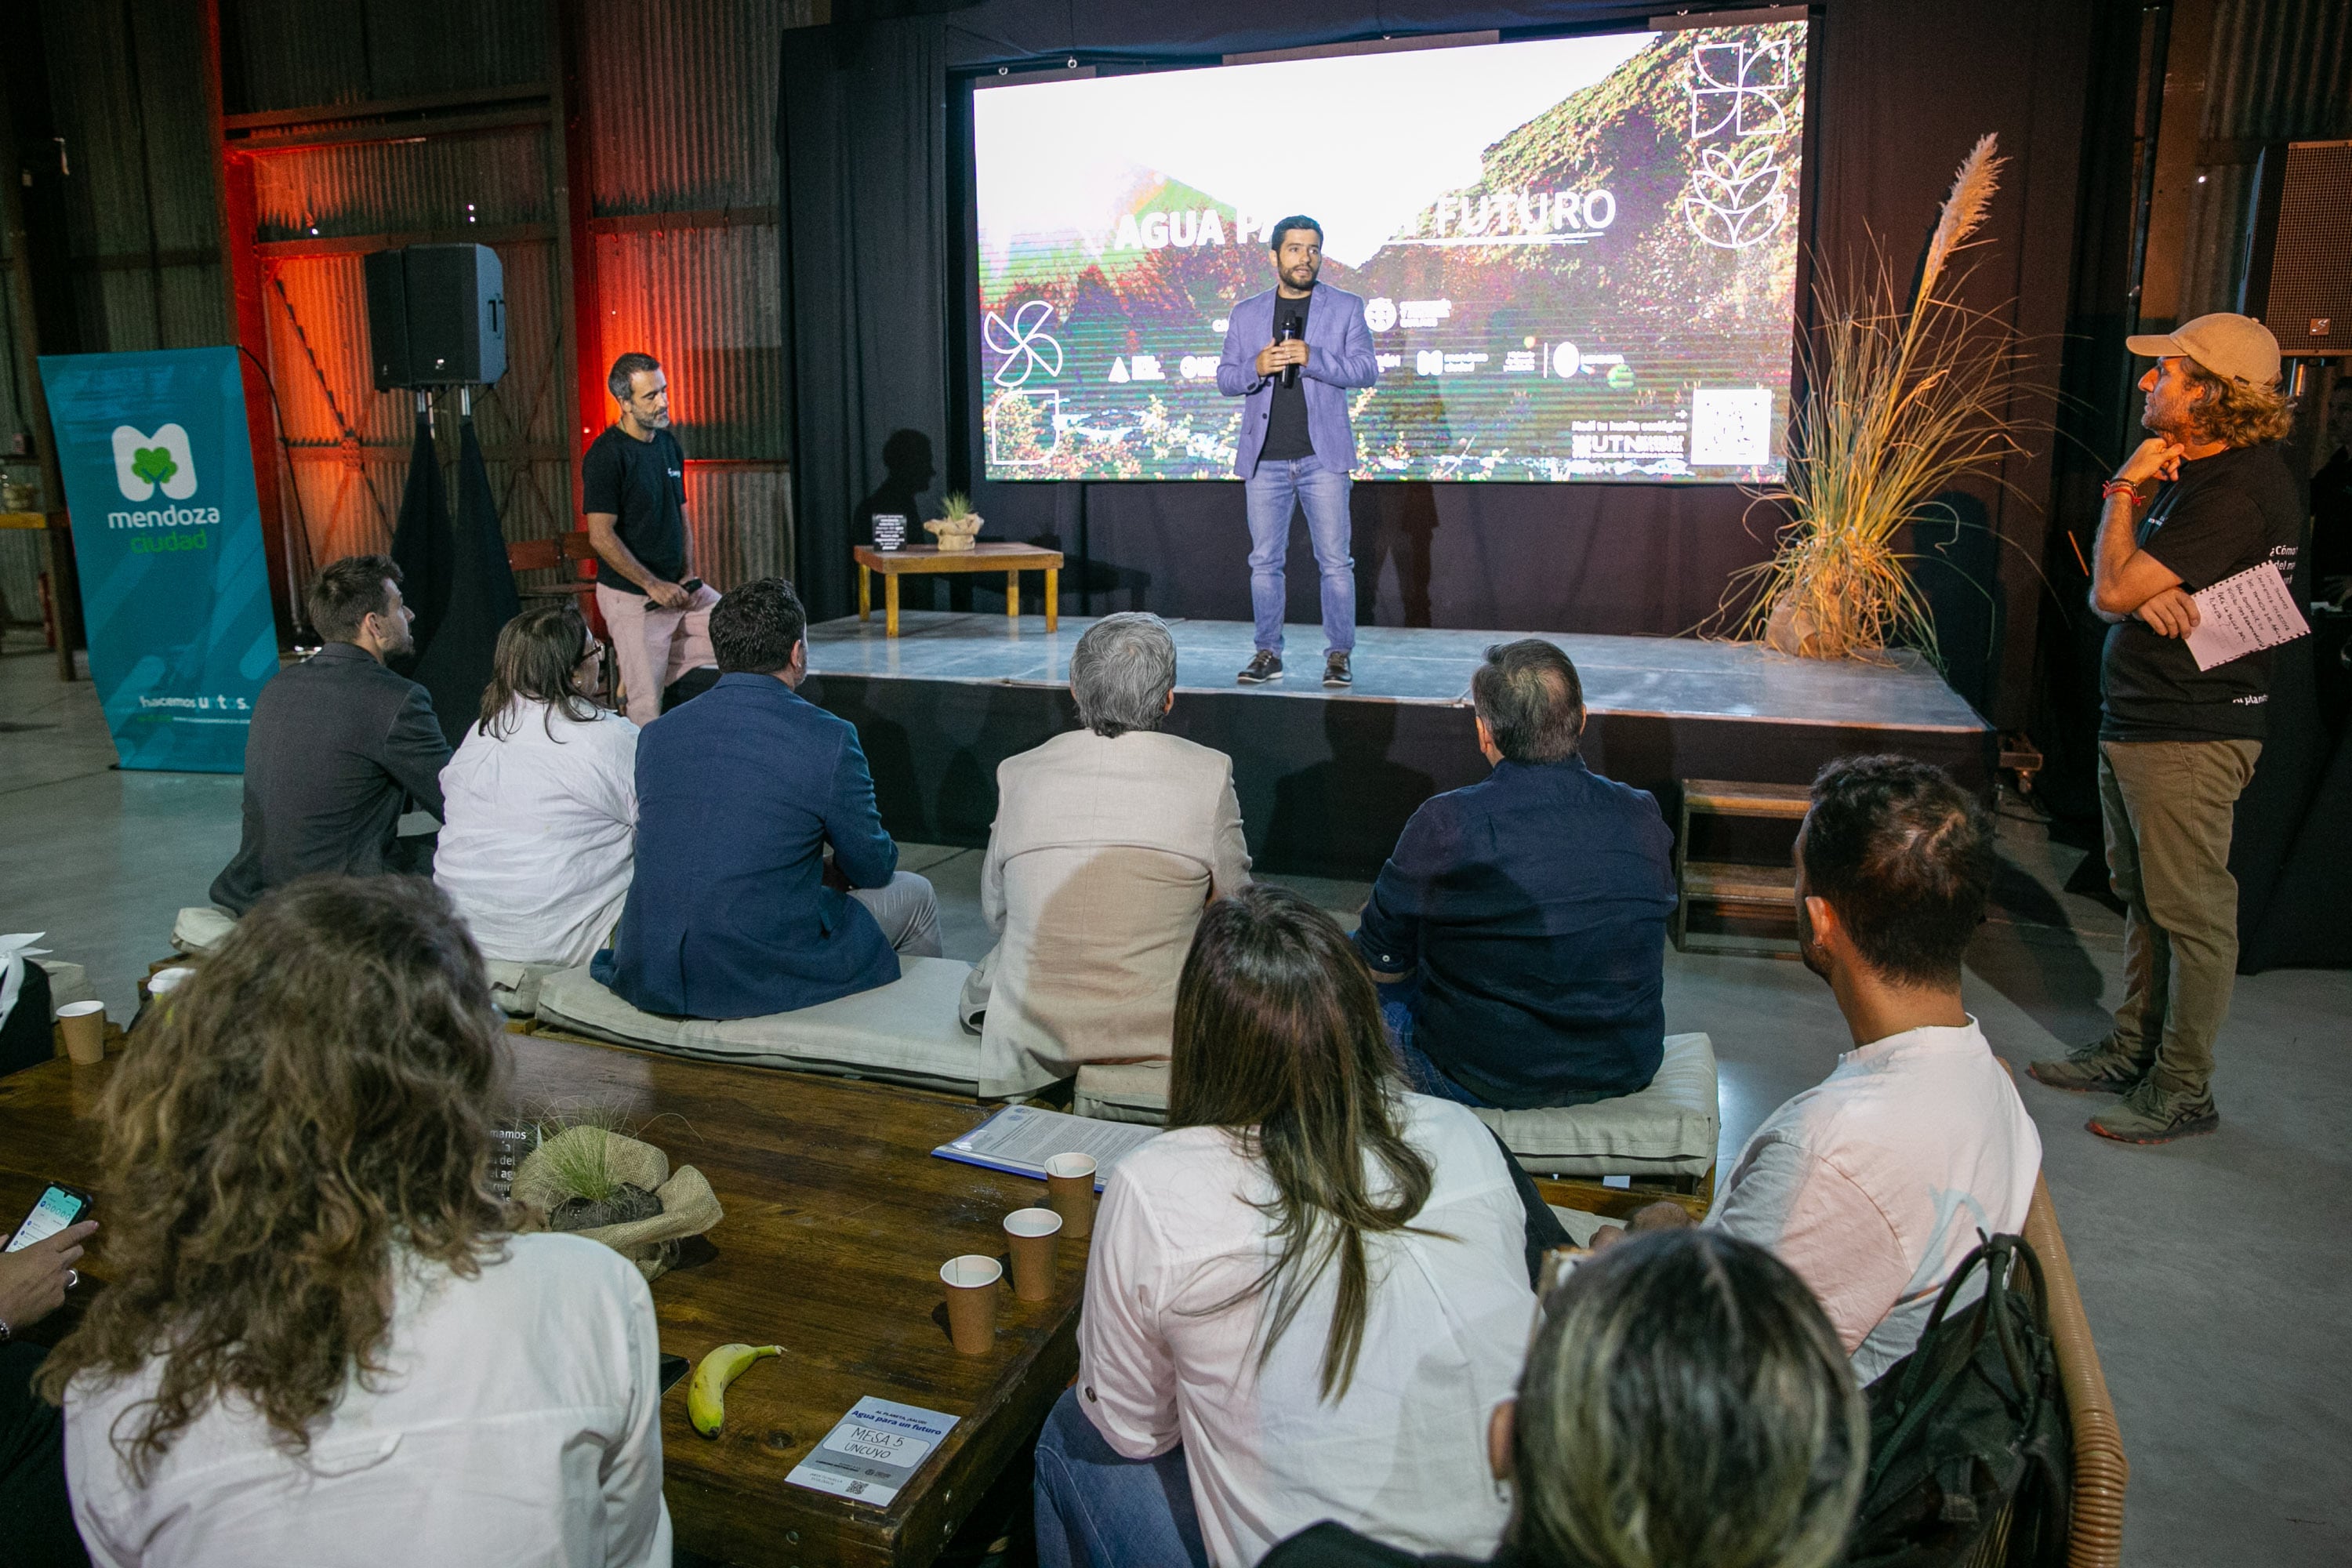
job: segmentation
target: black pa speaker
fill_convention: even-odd
[[[2259,167],[2256,219],[2251,236],[2242,312],[2264,321],[2286,355],[2333,356],[2352,353],[2352,141],[2283,143],[2264,148]]]
[[[495,251],[479,244],[417,245],[365,257],[365,290],[374,383],[377,391],[497,383],[506,369],[502,266]]]

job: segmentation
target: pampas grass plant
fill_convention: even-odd
[[[1899,643],[1938,657],[1933,616],[1898,551],[1901,531],[1930,502],[1966,477],[2000,478],[2004,461],[2023,452],[2009,404],[2019,357],[2014,331],[1992,314],[1958,304],[1955,257],[1972,245],[1997,189],[2002,161],[1987,133],[1960,163],[1914,286],[1899,286],[1882,249],[1859,281],[1816,283],[1822,324],[1799,351],[1807,395],[1793,412],[1784,486],[1759,497],[1788,513],[1773,557],[1735,576],[1718,614],[1740,638],[1759,637],[1780,651],[1822,659],[1870,655]]]

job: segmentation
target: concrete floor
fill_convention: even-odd
[[[2282,972],[2242,980],[2219,1048],[2219,1135],[2152,1151],[2102,1142],[2081,1130],[2097,1100],[2021,1084],[2045,1142],[2045,1166],[2133,1461],[2126,1561],[2138,1566],[2352,1563],[2352,1374],[2342,1325],[2352,1293],[2344,1218],[2351,1211],[2352,979],[2340,973]],[[52,659],[16,637],[0,662],[0,931],[44,930],[57,956],[83,962],[115,1016],[126,1019],[146,963],[165,952],[174,910],[195,902],[236,845],[239,778],[119,772],[89,684],[60,685]],[[2120,921],[2099,904],[2061,891],[2080,854],[2052,842],[2025,805],[2005,801],[2000,910],[1973,951],[1967,994],[1995,1046],[2014,1063],[2095,1037],[2119,992]],[[1822,1078],[1848,1042],[1827,990],[1793,962],[1667,954],[1668,1026],[1710,1032],[1722,1066],[1723,1154],[1728,1158],[1774,1104]],[[908,845],[902,863],[939,886],[950,955],[977,959],[987,946],[978,908],[978,851]],[[1362,884],[1288,879],[1350,920],[1365,891]]]

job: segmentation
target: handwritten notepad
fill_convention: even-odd
[[[2265,563],[2210,586],[2193,595],[2200,620],[2185,640],[2201,672],[2248,655],[2307,635],[2310,629],[2278,569]]]

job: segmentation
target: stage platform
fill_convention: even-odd
[[[1290,627],[1286,680],[1252,688],[1234,683],[1253,648],[1246,623],[1175,620],[1180,693],[1166,729],[1231,754],[1252,853],[1266,868],[1369,879],[1421,799],[1486,776],[1466,700],[1469,679],[1488,644],[1543,634],[1578,665],[1591,713],[1584,753],[1598,771],[1656,793],[1671,824],[1684,777],[1803,784],[1832,756],[1890,750],[1939,763],[1974,788],[1990,791],[1997,758],[1995,731],[1922,659],[1906,652],[1880,664],[1797,660],[1749,645],[1681,639],[1368,626],[1359,629],[1351,689],[1324,689],[1319,632],[1313,625]],[[908,610],[898,639],[885,637],[880,621],[845,617],[810,627],[808,697],[856,723],[874,771],[884,821],[896,837],[916,841],[984,845],[994,809],[994,766],[1076,722],[1066,691],[1067,657],[1093,619],[1068,616],[1049,634],[1040,617]]]

